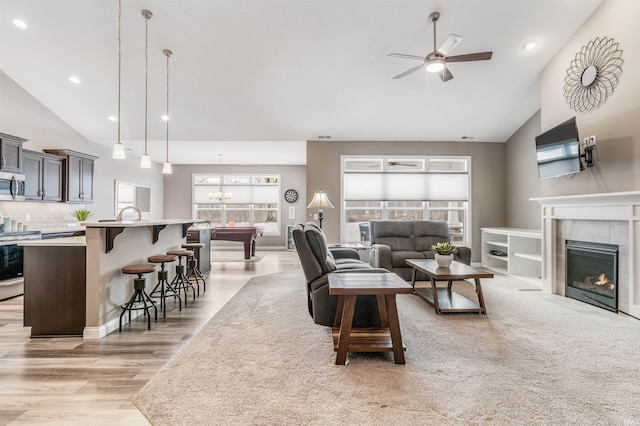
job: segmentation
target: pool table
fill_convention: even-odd
[[[251,256],[255,256],[255,250],[256,240],[258,235],[262,236],[263,234],[264,228],[259,226],[241,226],[243,227],[235,226],[232,227],[222,226],[211,228],[211,240],[215,240],[236,241],[244,243],[244,253],[245,259],[250,259]]]

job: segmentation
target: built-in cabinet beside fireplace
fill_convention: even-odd
[[[612,250],[616,248],[617,273],[615,279],[615,289],[617,293],[617,309],[640,319],[640,192],[609,193],[532,199],[542,204],[542,287],[543,291],[566,296],[567,261],[566,256],[568,242],[577,241],[582,244],[589,243],[596,246],[607,247]],[[592,280],[590,274],[582,280]]]

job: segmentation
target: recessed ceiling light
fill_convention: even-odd
[[[109,120],[113,122],[117,122],[117,117],[112,115],[108,117]]]
[[[169,117],[166,115],[164,115],[160,118],[164,121],[169,121]]]
[[[15,26],[21,29],[27,29],[27,24],[23,21],[19,19],[15,19],[12,21]]]
[[[531,50],[537,47],[539,43],[538,40],[532,39],[527,41],[526,41],[523,46],[524,49],[528,51],[529,50]]]
[[[80,79],[76,76],[71,76],[69,79],[70,82],[74,84],[81,84],[81,83]]]

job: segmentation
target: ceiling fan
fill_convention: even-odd
[[[387,165],[393,167],[401,166],[406,167],[416,167],[420,164],[418,162],[402,161],[387,161]],[[381,164],[377,163],[376,164],[372,164],[367,167],[371,168],[379,168]]]
[[[413,55],[394,53],[387,55],[393,57],[411,59],[423,61],[423,63],[396,76],[392,79],[398,79],[425,67],[427,72],[437,73],[443,82],[450,80],[454,77],[446,66],[447,63],[456,62],[463,62],[487,60],[491,59],[492,55],[492,51],[452,56],[447,56],[462,40],[463,37],[455,34],[450,34],[441,45],[440,47],[436,49],[436,23],[440,16],[439,12],[434,12],[429,15],[429,19],[433,22],[434,44],[434,50],[425,57]]]

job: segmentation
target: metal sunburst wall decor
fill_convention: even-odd
[[[592,111],[605,102],[619,82],[619,78],[622,73],[622,51],[612,38],[602,37],[590,42],[577,53],[568,70],[565,79],[564,94],[567,103],[572,110],[582,113]]]

